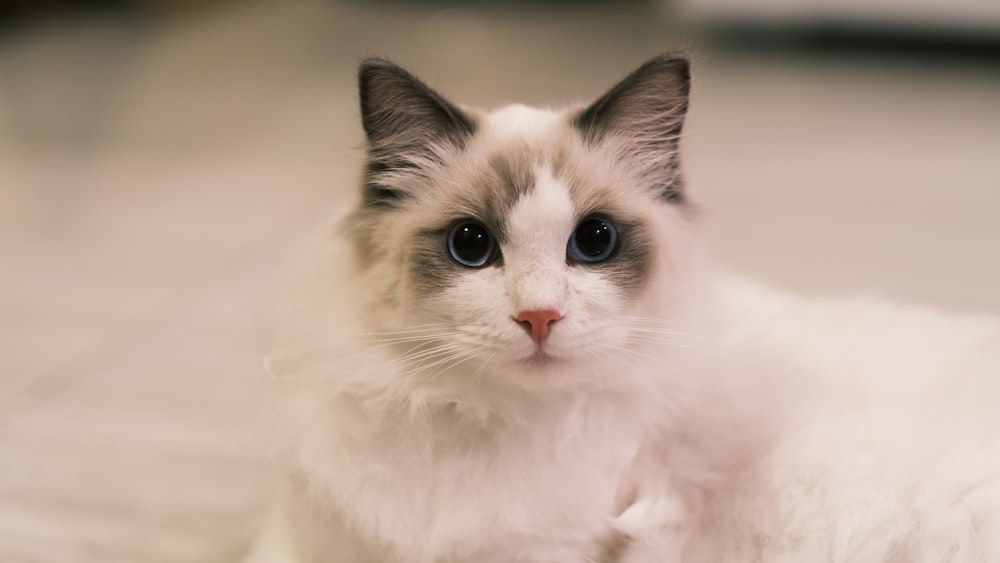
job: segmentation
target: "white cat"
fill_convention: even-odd
[[[1000,326],[995,320],[949,316],[862,299],[803,301],[710,273],[699,246],[698,215],[682,184],[677,149],[688,100],[689,64],[681,57],[661,56],[648,61],[589,107],[550,111],[514,106],[488,113],[456,107],[390,61],[366,60],[360,68],[361,109],[370,150],[360,204],[343,220],[292,290],[272,368],[282,385],[288,474],[286,492],[249,558],[253,563],[559,563],[1000,561],[1000,451],[998,421]]]

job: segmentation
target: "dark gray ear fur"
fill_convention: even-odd
[[[368,175],[365,192],[365,204],[378,205],[392,205],[404,195],[386,187],[377,185],[373,178],[380,172],[413,166],[415,159],[432,155],[431,144],[441,142],[462,146],[475,129],[473,121],[447,100],[404,69],[386,59],[368,58],[360,64],[358,76],[362,123],[368,142],[369,154]]]
[[[574,124],[588,143],[598,143],[610,136],[620,136],[633,144],[630,151],[646,164],[660,169],[652,173],[660,178],[655,187],[665,200],[675,202],[684,199],[677,159],[678,144],[687,110],[690,87],[690,63],[684,56],[663,54],[649,60],[612,88],[598,100],[575,117]]]

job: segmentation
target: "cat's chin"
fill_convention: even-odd
[[[573,357],[551,352],[540,352],[535,352],[509,360],[506,364],[507,377],[529,386],[540,385],[544,387],[553,386],[560,387],[576,380],[582,361]]]
[[[538,350],[518,360],[518,364],[526,367],[532,370],[539,371],[546,371],[554,369],[567,363],[566,359],[555,356],[548,352]]]

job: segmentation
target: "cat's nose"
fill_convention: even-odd
[[[527,330],[535,343],[540,346],[544,343],[548,336],[550,331],[550,325],[562,318],[562,314],[555,310],[530,310],[518,312],[514,319]]]

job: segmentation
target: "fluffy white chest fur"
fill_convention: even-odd
[[[783,561],[885,562],[1000,561],[1000,438],[994,406],[1000,394],[1000,322],[944,315],[868,300],[805,301],[709,273],[699,253],[696,211],[687,199],[676,154],[690,82],[686,60],[660,56],[646,63],[589,107],[553,112],[514,106],[490,113],[458,108],[392,62],[367,60],[360,70],[362,117],[370,148],[361,201],[312,258],[290,294],[271,366],[282,385],[288,487],[249,558],[254,563],[662,562]]]

